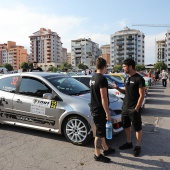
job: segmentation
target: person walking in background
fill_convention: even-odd
[[[38,66],[36,61],[33,62],[33,68],[29,71],[32,72],[42,72],[43,70],[39,67]]]
[[[152,70],[150,68],[148,75],[148,77],[152,77]]]
[[[165,88],[167,85],[167,81],[168,77],[169,77],[167,72],[164,70],[163,69],[161,74],[162,80],[162,84]]]
[[[100,57],[96,59],[96,66],[97,70],[96,74],[93,75],[90,82],[91,98],[91,107],[90,105],[92,116],[93,114],[93,119],[95,126],[96,131],[96,135],[94,141],[95,153],[94,157],[95,161],[98,161],[108,163],[111,161],[110,158],[106,157],[104,157],[115,152],[115,149],[111,148],[107,146],[105,138],[106,134],[106,124],[107,120],[110,120],[111,122],[111,118],[109,110],[109,106],[108,89],[108,83],[107,79],[102,75],[107,71],[107,67],[106,60]],[[104,149],[103,153],[102,155],[100,151],[101,147]]]
[[[114,83],[114,88],[115,88],[125,95],[125,96],[122,109],[122,118],[123,128],[125,129],[126,137],[127,142],[118,148],[122,150],[133,148],[133,145],[131,139],[131,122],[133,126],[136,133],[136,145],[134,149],[133,153],[135,157],[139,156],[141,151],[141,147],[142,129],[142,123],[140,110],[145,94],[145,81],[142,76],[141,76],[136,72],[135,67],[135,61],[131,59],[127,59],[123,61],[122,69],[123,67],[124,73],[128,75],[125,79],[125,89],[121,89],[115,84]]]
[[[160,72],[158,68],[155,72],[155,85],[158,80],[159,82],[159,78]]]

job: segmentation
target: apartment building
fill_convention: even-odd
[[[71,64],[71,53],[67,53],[67,63],[70,64]]]
[[[20,65],[24,62],[28,62],[27,59],[27,50],[22,46],[20,46],[16,45],[16,42],[10,41],[6,42],[8,43],[0,44],[0,65],[5,65],[3,64],[7,63],[13,66],[13,69],[16,70],[20,69]]]
[[[34,33],[32,34],[34,35],[29,36],[31,45],[30,47],[31,51],[31,55],[32,61],[36,61],[38,62],[38,66],[42,67],[43,70],[48,70],[48,67],[53,66],[59,68],[62,63],[62,45],[61,38],[56,32],[52,32],[50,29],[40,28],[40,30]]]
[[[67,61],[67,48],[62,48],[62,59],[61,63],[66,63]]]
[[[90,40],[92,39],[88,38],[90,39],[83,38],[79,38],[81,39],[73,40],[71,42],[71,62],[72,66],[76,67],[79,65],[77,64],[84,63],[86,65],[90,68],[91,68],[95,65],[95,61],[98,56],[100,56],[100,53],[99,44],[96,43]]]
[[[158,40],[157,42],[156,40],[155,51],[156,49],[155,53],[156,52],[155,56],[156,58],[156,62],[166,62],[164,63],[168,62],[166,60],[166,40]]]
[[[165,34],[166,36],[165,40],[166,38],[166,63],[168,67],[168,72],[170,72],[170,30],[167,30],[167,33]]]
[[[113,34],[111,34],[110,39],[110,58],[111,66],[117,65],[121,65],[123,60],[124,60],[127,58],[131,58],[135,60],[136,64],[144,64],[145,59],[144,58],[144,41],[145,35],[141,32],[139,30],[131,29],[127,27],[125,27],[124,30],[119,31]]]
[[[101,57],[105,59],[106,60],[108,65],[110,65],[110,44],[106,45],[104,45],[100,47],[101,53]]]

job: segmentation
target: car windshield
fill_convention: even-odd
[[[104,74],[106,75],[104,75],[108,80],[109,78],[109,81],[118,83],[123,84],[123,81],[121,81],[116,78],[112,76]]]
[[[68,95],[78,95],[88,93],[90,92],[90,89],[86,86],[80,82],[75,79],[71,77],[65,76],[59,76],[52,75],[48,76],[43,77],[47,80],[61,92]]]

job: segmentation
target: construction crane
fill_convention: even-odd
[[[152,27],[170,27],[170,25],[164,24],[135,24],[131,26],[139,26]]]

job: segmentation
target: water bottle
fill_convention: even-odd
[[[106,124],[106,139],[112,139],[112,125],[111,121],[107,121]]]

